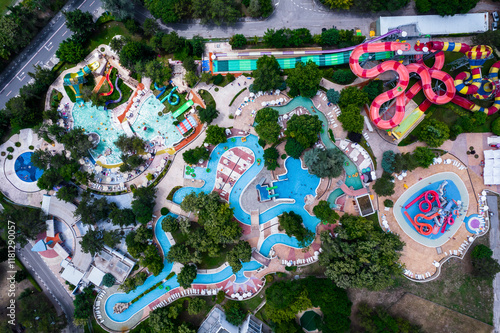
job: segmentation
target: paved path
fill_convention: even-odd
[[[493,251],[493,256],[496,260],[500,260],[499,226],[498,209],[498,197],[493,195],[487,195],[487,203],[490,210],[493,214],[493,216],[490,216],[490,234],[489,232],[490,247]],[[499,333],[500,331],[500,274],[497,274],[493,282],[494,293],[493,316],[493,325],[495,329],[494,332]]]
[[[10,65],[0,76],[0,109],[4,107],[6,102],[11,98],[18,95],[20,88],[29,82],[32,78],[26,74],[34,71],[33,65],[53,67],[57,62],[55,59],[55,53],[60,43],[73,34],[65,25],[66,20],[63,14],[59,12],[42,31],[38,34],[30,45],[26,47],[24,51],[13,60]],[[71,11],[78,8],[93,14],[95,19],[100,15],[101,0],[74,0],[68,2],[62,9],[62,11]]]

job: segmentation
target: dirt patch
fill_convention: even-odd
[[[489,325],[460,313],[421,298],[411,294],[406,294],[388,310],[391,314],[405,318],[416,324],[421,325],[423,332],[439,332],[446,333],[463,332],[488,333],[492,331],[493,327]]]

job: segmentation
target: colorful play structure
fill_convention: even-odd
[[[180,96],[174,93],[177,89],[177,86],[174,86],[172,90],[162,99],[161,98],[161,103],[163,103],[167,100],[170,105],[177,105],[180,101]],[[166,86],[161,88],[157,86],[156,81],[154,84],[155,89],[160,91],[160,92],[156,97],[158,100],[166,91]]]
[[[176,126],[178,127],[177,128],[182,135],[186,134],[189,130],[196,128],[197,124],[197,121],[191,116],[189,116]]]
[[[85,76],[98,69],[100,65],[97,61],[85,66],[76,73],[69,73],[64,76],[63,82],[64,86],[69,86],[73,91],[75,95],[76,99],[76,103],[80,106],[84,104],[84,101],[81,95],[81,85],[86,82]]]
[[[500,83],[497,78],[500,67],[500,61],[492,65],[487,78],[482,77],[481,68],[493,50],[488,46],[482,45],[472,46],[462,43],[455,43],[432,41],[421,43],[417,40],[413,48],[409,42],[389,42],[365,44],[358,45],[351,54],[349,64],[353,73],[362,78],[374,78],[383,73],[392,70],[398,72],[397,85],[392,89],[377,96],[370,106],[369,116],[373,123],[380,129],[391,130],[391,134],[398,138],[405,134],[425,112],[431,104],[444,104],[452,102],[468,110],[475,112],[483,112],[490,115],[500,110]],[[444,51],[453,52],[461,52],[467,57],[471,71],[458,74],[454,80],[450,75],[442,70],[445,60]],[[370,69],[363,69],[359,62],[367,53],[393,52],[403,61],[387,60]],[[427,99],[405,118],[405,111],[407,103],[422,89]],[[494,96],[494,103],[488,108],[484,108],[466,98],[455,94],[457,93],[478,99],[486,99]],[[395,98],[395,112],[389,112],[389,118],[381,110],[382,106]],[[446,87],[445,91],[434,92],[432,88],[432,79],[442,81]],[[421,79],[406,92],[409,83],[410,73],[416,73]],[[424,62],[424,56],[429,54],[435,57],[433,66],[429,68]],[[403,65],[405,53],[411,53],[416,61],[407,65]],[[390,105],[387,110],[391,110],[394,105]]]
[[[420,234],[424,236],[428,236],[432,234],[444,233],[446,231],[447,227],[453,225],[455,219],[459,214],[459,208],[461,203],[454,200],[448,200],[445,195],[447,182],[445,179],[440,185],[437,191],[431,190],[425,191],[407,205],[406,204],[404,213],[406,217],[417,231]],[[419,210],[421,211],[412,218],[408,212],[407,209],[418,203]],[[420,219],[427,221],[422,223]]]
[[[108,96],[112,94],[114,90],[114,87],[109,77],[112,71],[113,67],[114,66],[109,65],[109,67],[106,73],[106,80],[108,83],[110,87],[110,88],[109,92],[100,93],[101,96]]]
[[[122,99],[123,95],[122,96],[122,92],[120,89],[118,85],[118,80],[120,79],[120,75],[118,74],[117,74],[115,82],[115,86],[116,88],[119,93],[119,98],[116,100],[109,100],[105,102],[105,104],[104,109],[106,110],[108,109],[108,105],[111,104],[116,103],[120,103]],[[112,87],[114,86],[109,85]],[[109,76],[110,75],[106,76],[109,77]]]

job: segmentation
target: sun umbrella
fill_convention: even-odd
[[[111,182],[111,177],[106,177],[106,182],[109,182],[107,183]]]
[[[97,172],[101,172],[102,170],[102,166],[98,165],[95,167],[95,171]]]

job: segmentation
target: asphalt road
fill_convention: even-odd
[[[4,108],[6,102],[11,98],[18,95],[20,88],[29,82],[32,78],[26,74],[34,71],[33,66],[38,65],[44,66],[54,57],[60,43],[72,34],[66,26],[64,16],[60,11],[51,21],[35,38],[29,46],[20,54],[14,59],[10,66],[0,76],[0,109]],[[101,0],[71,0],[63,7],[62,11],[71,11],[75,9],[79,9],[93,13],[102,6]]]
[[[18,249],[18,257],[25,266],[31,275],[35,278],[42,288],[44,292],[57,309],[62,309],[70,325],[66,328],[69,333],[84,331],[80,328],[77,328],[73,323],[73,313],[74,311],[73,300],[61,283],[54,275],[54,274],[46,265],[37,253],[31,251],[32,246],[29,244],[23,248]]]
[[[490,229],[489,233],[490,247],[493,251],[493,258],[500,261],[500,238],[499,219],[498,202],[497,196],[493,195],[487,195],[487,204],[489,208],[489,211],[494,214],[490,217]],[[497,273],[493,281],[494,300],[493,309],[493,324],[495,333],[500,333],[500,273]]]

